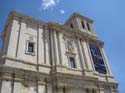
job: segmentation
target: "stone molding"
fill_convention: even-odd
[[[5,66],[0,66],[0,68],[2,75],[1,77],[4,79],[11,80],[12,79],[11,76],[14,72],[15,76],[15,80],[25,80],[23,79],[33,81],[39,80],[40,81],[44,79],[44,78],[48,78],[50,76],[47,74],[36,71],[33,71],[27,70],[16,68]]]
[[[25,60],[17,58],[10,57],[10,56],[5,55],[1,57],[3,58],[1,59],[7,59],[18,62],[22,62],[22,63],[35,66],[39,66],[44,67],[51,68],[51,65],[47,64],[35,64]]]
[[[62,73],[56,72],[58,73],[53,73],[52,76],[53,77],[61,79],[70,79],[68,78],[76,80],[81,80],[90,81],[88,80],[93,81],[97,81],[98,79],[98,78],[87,76],[86,76],[82,75],[84,76],[71,74]]]

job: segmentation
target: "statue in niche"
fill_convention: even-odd
[[[67,48],[68,52],[74,52],[73,40],[67,40]]]

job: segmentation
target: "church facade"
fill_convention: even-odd
[[[5,28],[2,34],[2,41],[3,43],[1,51],[0,72],[0,93],[118,93],[118,83],[115,81],[109,66],[104,49],[104,42],[98,39],[96,34],[92,25],[93,24],[93,20],[79,14],[73,13],[67,21],[63,24],[56,23],[52,22],[44,22],[17,12],[12,11],[9,15],[6,23]]]

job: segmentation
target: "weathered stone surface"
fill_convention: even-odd
[[[117,88],[118,84],[116,82],[113,77],[109,66],[107,60],[103,47],[104,43],[98,39],[96,35],[92,25],[93,21],[90,19],[75,13],[70,17],[64,25],[59,25],[61,24],[51,22],[47,23],[40,21],[28,16],[15,12],[11,12],[9,16],[4,30],[2,34],[3,45],[1,51],[0,79],[0,93],[118,93]],[[92,42],[98,45],[100,48],[104,62],[105,68],[106,66],[107,73],[105,74],[98,73],[95,69],[93,61],[89,47],[89,42]],[[81,21],[84,21],[85,28],[82,27]],[[32,48],[32,52],[29,52],[28,48]],[[72,29],[69,24],[72,24],[74,28]],[[29,43],[31,43],[32,47],[29,47]],[[89,23],[89,28],[88,30],[87,23]],[[71,61],[75,61],[72,64]],[[74,58],[72,60],[70,58]]]

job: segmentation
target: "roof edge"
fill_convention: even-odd
[[[70,21],[76,17],[79,17],[87,20],[92,23],[95,21],[91,19],[78,13],[76,12],[75,12],[73,13],[72,14],[64,24],[65,25]]]
[[[47,23],[43,21],[30,16],[25,15],[25,14],[14,11],[10,11],[7,18],[4,28],[0,37],[1,37],[2,39],[5,34],[10,23],[13,18],[14,17],[18,17],[23,19],[26,20],[32,21],[38,24],[38,25],[42,24],[46,24]]]

